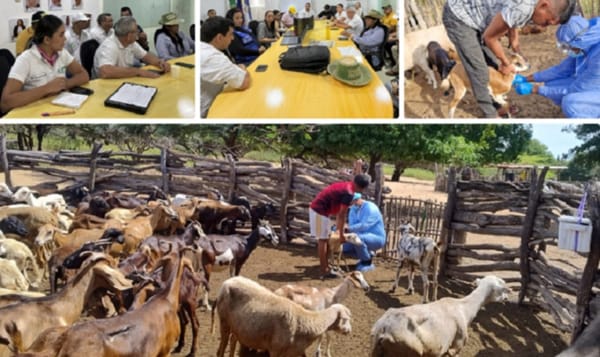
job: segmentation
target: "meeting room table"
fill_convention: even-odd
[[[357,60],[367,66],[372,78],[369,84],[361,87],[353,87],[338,81],[328,74],[312,74],[282,70],[279,65],[279,56],[288,50],[288,46],[281,46],[281,39],[274,43],[248,67],[251,78],[251,86],[243,91],[233,90],[220,93],[213,102],[208,113],[208,118],[381,118],[393,118],[393,105],[390,93],[351,40],[339,40],[341,29],[325,30],[328,26],[325,20],[315,20],[313,29],[308,31],[303,40],[302,45],[309,45],[311,41],[333,40],[333,45],[330,49],[330,62],[342,57],[339,47],[354,47],[358,53]],[[256,72],[258,65],[268,65],[265,72]]]
[[[17,118],[42,118],[44,113],[52,114],[48,118],[58,119],[65,118],[135,118],[139,119],[146,118],[193,118],[197,109],[194,98],[195,94],[195,69],[174,65],[175,61],[195,65],[195,54],[169,60],[173,73],[165,73],[157,78],[150,78],[136,77],[117,79],[97,79],[91,80],[81,87],[92,89],[94,93],[72,114],[61,114],[67,113],[69,108],[50,103],[56,96],[46,97],[22,107],[16,108],[7,113],[4,119]],[[103,102],[125,82],[128,82],[158,88],[155,96],[144,115],[137,114],[126,110],[105,106]],[[159,70],[153,66],[148,66],[144,68]]]

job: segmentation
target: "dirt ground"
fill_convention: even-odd
[[[521,357],[526,356],[554,356],[566,347],[569,336],[561,332],[554,325],[549,315],[531,306],[521,307],[513,302],[501,303],[492,303],[483,308],[470,326],[468,341],[460,355],[465,356],[491,357],[513,355]],[[387,309],[420,303],[422,288],[420,279],[415,279],[416,295],[406,295],[407,280],[405,271],[402,275],[399,289],[393,294],[387,293],[393,282],[396,266],[395,262],[379,259],[374,261],[378,269],[364,274],[372,288],[367,294],[355,289],[344,303],[351,309],[353,330],[350,336],[334,335],[332,342],[332,356],[369,356],[369,334],[374,323]],[[313,286],[334,286],[341,281],[318,281],[318,261],[316,257],[316,247],[297,244],[274,247],[263,244],[256,249],[242,270],[241,275],[255,280],[272,290],[290,282],[299,282]],[[447,195],[433,191],[433,184],[429,182],[403,178],[400,183],[385,183],[398,195],[445,201]],[[210,334],[210,313],[200,312],[199,356],[210,356],[215,354],[219,343],[218,326],[214,335]],[[442,277],[440,281],[439,297],[461,297],[468,294],[475,287],[464,282],[448,280]],[[215,298],[220,285],[226,278],[226,273],[216,273],[211,282],[212,291],[210,293],[211,302]],[[489,236],[471,236],[467,239],[470,243],[489,241]],[[315,344],[309,350],[308,356],[314,355]],[[514,292],[511,297],[511,301],[516,301],[518,292]],[[514,239],[502,239],[510,244]],[[188,328],[187,338],[192,337]]]
[[[484,307],[470,326],[468,342],[461,352],[461,356],[491,357],[512,355],[519,356],[553,356],[566,347],[569,336],[556,328],[549,315],[530,306],[522,307],[515,304],[518,292],[514,292],[507,303],[493,303]],[[420,278],[415,279],[416,294],[406,296],[406,271],[402,275],[399,289],[393,294],[388,293],[395,276],[396,262],[375,259],[377,269],[364,275],[372,287],[368,294],[355,289],[344,302],[352,311],[352,333],[348,336],[332,335],[332,356],[369,356],[369,334],[374,323],[387,309],[420,303],[422,288]],[[304,244],[281,245],[276,248],[262,243],[253,253],[243,268],[241,274],[255,280],[272,290],[290,282],[301,282],[308,285],[332,287],[342,281],[320,281],[316,253],[316,247]],[[446,194],[434,192],[432,182],[402,178],[400,183],[386,183],[392,190],[394,195],[446,201]],[[197,356],[215,356],[219,341],[218,325],[215,334],[210,333],[211,316],[209,312],[198,310],[200,325]],[[461,297],[468,294],[475,287],[467,283],[440,277],[439,297]],[[49,179],[42,174],[35,174],[14,171],[11,176],[15,185],[29,185]],[[227,277],[227,273],[212,274],[210,298],[213,302],[221,284]],[[185,356],[189,350],[191,338],[191,329],[189,324],[186,333],[186,345],[182,353],[173,354],[174,357]],[[488,241],[494,237],[484,236],[476,237],[468,237],[469,243]],[[309,350],[308,356],[314,355],[315,344]],[[510,244],[514,240],[502,239]]]
[[[454,91],[450,91],[450,96],[445,96],[440,88],[434,90],[427,82],[424,73],[420,70],[416,70],[413,81],[410,75],[405,76],[404,95],[405,118],[446,118],[448,114],[448,107]],[[525,75],[542,70],[559,63],[565,56],[557,49],[555,36],[556,26],[550,26],[544,33],[520,35],[521,51],[531,64],[531,69],[527,72],[521,73]],[[521,96],[512,89],[508,96],[508,101],[518,107],[519,113],[512,117],[517,118],[564,118],[560,108],[547,98],[537,95],[529,95]],[[482,114],[470,90],[458,105],[455,114],[455,118],[476,118]],[[506,41],[504,41],[504,48],[506,48]]]

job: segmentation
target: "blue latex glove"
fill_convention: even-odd
[[[518,74],[516,74],[514,79],[512,83],[513,87],[514,86],[520,83],[524,83],[528,82],[526,77],[522,75]]]
[[[517,94],[522,95],[526,95],[531,94],[533,89],[534,85],[533,83],[525,82],[524,83],[520,83],[516,84],[516,90]]]

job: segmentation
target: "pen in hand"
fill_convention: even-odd
[[[41,114],[44,117],[54,116],[67,115],[74,114],[77,112],[73,109],[68,109],[70,110],[66,110],[51,112],[45,112]]]

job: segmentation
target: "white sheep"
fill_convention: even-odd
[[[277,295],[285,297],[299,304],[308,310],[319,311],[337,303],[341,303],[352,291],[352,287],[361,288],[366,292],[371,288],[368,283],[364,278],[363,274],[359,271],[355,271],[348,274],[340,284],[332,288],[316,288],[300,284],[287,284],[274,291]],[[330,351],[330,336],[326,333],[327,340],[326,345],[326,353],[328,357],[331,356]],[[321,349],[322,335],[317,345],[316,357],[321,355]]]
[[[346,259],[342,254],[342,244],[339,238],[339,234],[336,232],[332,232],[329,237],[327,241],[328,247],[328,262],[330,266],[333,270],[340,270],[340,260],[343,259],[346,266],[346,271],[349,271],[348,266]],[[363,244],[363,243],[356,233],[345,233],[345,241],[355,245],[359,245]]]
[[[334,304],[323,311],[311,311],[281,296],[277,295],[268,289],[249,279],[240,276],[227,279],[221,286],[216,302],[216,306],[213,310],[212,327],[214,332],[214,310],[219,314],[221,338],[217,356],[223,357],[230,337],[231,337],[231,357],[235,352],[235,343],[239,340],[241,344],[250,348],[269,352],[270,356],[293,357],[305,355],[307,348],[320,336],[328,330],[332,330],[347,334],[351,333],[351,314],[348,308],[340,304]]]
[[[14,260],[0,258],[0,287],[15,290],[21,291],[25,291],[29,289],[29,284],[27,280],[23,275],[19,269],[19,268]]]
[[[411,294],[415,291],[413,284],[415,267],[420,269],[423,283],[423,296],[422,301],[425,303],[429,301],[429,284],[428,274],[430,266],[433,260],[434,265],[432,282],[433,288],[432,300],[437,300],[437,295],[438,275],[440,252],[436,242],[432,238],[424,237],[416,237],[409,232],[415,228],[409,223],[403,224],[399,227],[401,235],[397,245],[398,258],[399,263],[394,284],[389,292],[393,294],[399,283],[400,271],[404,264],[409,264],[408,287],[408,293]]]
[[[30,205],[36,207],[41,207],[46,208],[50,210],[52,209],[52,203],[58,203],[64,211],[67,206],[66,202],[63,196],[59,194],[50,194],[45,196],[35,197],[33,192],[27,187],[20,187],[12,196],[13,202],[25,202]]]
[[[31,281],[35,287],[41,280],[42,276],[33,254],[26,244],[14,239],[6,238],[0,230],[0,257],[8,259],[14,260],[20,270],[30,283]],[[27,271],[30,266],[32,268],[34,275],[30,278]]]
[[[487,276],[476,280],[477,287],[467,296],[459,299],[455,298],[444,298],[428,304],[421,304],[398,308],[388,309],[374,325],[371,332],[371,357],[396,356],[428,356],[457,355],[466,343],[468,336],[468,327],[475,317],[482,306],[489,302],[507,301],[509,290],[503,280],[495,276]]]

